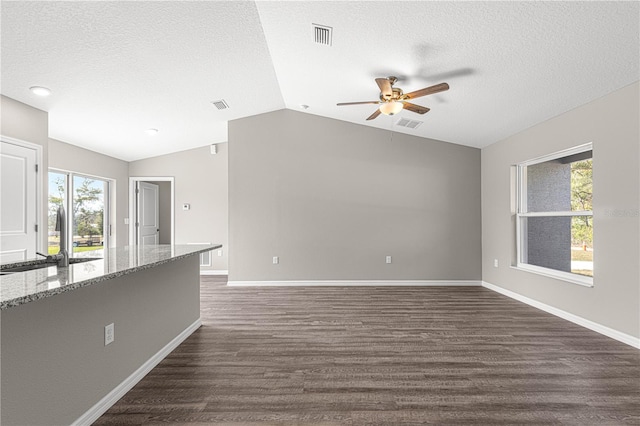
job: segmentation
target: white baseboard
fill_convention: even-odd
[[[228,281],[227,286],[243,286],[247,287],[258,286],[353,286],[480,286],[482,281],[464,280],[452,280],[448,281],[432,280],[310,280],[304,281],[287,280],[283,281]]]
[[[115,388],[74,422],[72,426],[90,425],[94,422],[140,381],[148,373],[188,337],[202,325],[201,320],[199,319],[184,330],[170,342],[153,356]]]
[[[640,349],[640,339],[592,321],[551,306],[503,288],[487,282],[482,281],[482,286],[516,300],[579,325],[636,348]]]
[[[228,275],[228,270],[201,270],[200,273],[201,276],[219,276]]]

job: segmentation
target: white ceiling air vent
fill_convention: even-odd
[[[216,106],[218,110],[222,110],[227,109],[229,108],[228,104],[223,100],[218,100],[216,101],[212,101],[211,103],[215,106]]]
[[[415,129],[419,127],[423,122],[415,120],[412,120],[404,118],[400,118],[396,123],[397,126],[406,127],[406,128]]]
[[[316,24],[312,24],[313,31],[314,35],[314,43],[328,46],[332,46],[332,27],[325,26]]]

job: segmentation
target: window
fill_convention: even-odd
[[[108,240],[110,227],[108,222],[109,216],[109,180],[67,172],[51,170],[49,174],[48,221],[48,254],[54,254],[59,251],[60,243],[60,233],[55,230],[56,222],[56,213],[59,206],[63,205],[67,213],[67,225],[69,240],[67,244],[70,256],[83,256],[79,253],[89,252],[88,255],[97,255],[96,251],[108,247]]]
[[[592,201],[593,194],[592,165],[592,144],[586,144],[575,148],[521,163],[517,167],[517,213],[516,224],[517,246],[517,267],[589,286],[593,285],[593,224]]]

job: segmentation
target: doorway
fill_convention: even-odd
[[[0,261],[4,263],[15,261],[23,261],[35,257],[40,244],[38,231],[40,211],[41,187],[38,166],[42,157],[41,146],[3,136],[0,147],[1,197],[0,203],[2,220],[0,227]]]
[[[174,244],[174,177],[146,176],[144,177],[130,177],[129,202],[129,245],[135,245]]]

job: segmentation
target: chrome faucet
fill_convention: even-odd
[[[67,227],[66,214],[63,206],[59,206],[57,211],[56,220],[55,230],[60,232],[60,248],[58,254],[51,256],[51,260],[56,262],[58,267],[67,267],[69,264],[69,257],[67,249]]]

